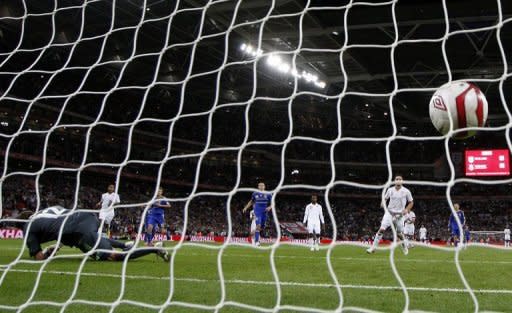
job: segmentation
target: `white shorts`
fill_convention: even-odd
[[[320,223],[310,223],[308,222],[307,228],[309,233],[312,234],[313,232],[317,234],[320,234]]]
[[[510,236],[505,236],[504,240],[506,241],[510,241]]]
[[[420,240],[427,240],[426,236],[420,236]]]
[[[413,236],[415,232],[415,228],[414,224],[407,224],[407,222],[404,226],[404,234],[407,235]]]
[[[100,211],[99,214],[99,219],[105,221],[105,224],[110,225],[111,222],[114,217],[114,212],[113,210],[111,211]]]
[[[398,233],[403,233],[404,219],[403,215],[399,214],[397,214],[393,216],[388,212],[386,212],[383,217],[381,223],[381,229],[387,230],[392,224],[393,223]]]
[[[253,219],[251,225],[250,230],[251,234],[255,232],[256,230],[256,219]]]

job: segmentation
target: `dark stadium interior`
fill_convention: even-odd
[[[488,127],[507,126],[512,102],[512,22],[508,21],[498,28],[459,33],[500,23],[497,2],[447,0],[449,16],[445,16],[441,0],[410,0],[371,6],[355,3],[347,9],[347,1],[289,0],[269,1],[213,1],[205,10],[206,0],[164,1],[160,0],[94,1],[62,1],[30,0],[0,2],[0,133],[2,218],[12,216],[25,207],[32,209],[58,203],[88,208],[97,202],[108,183],[117,180],[123,206],[116,218],[117,225],[137,227],[144,204],[152,198],[159,179],[177,205],[168,221],[172,229],[182,229],[183,209],[188,202],[189,232],[227,232],[228,219],[226,206],[230,204],[233,233],[246,234],[249,220],[240,213],[250,194],[239,190],[230,201],[226,193],[236,188],[255,188],[258,181],[265,180],[270,191],[280,184],[285,186],[276,196],[276,216],[282,221],[302,219],[303,208],[312,192],[319,193],[322,203],[329,202],[335,221],[328,219],[329,232],[336,223],[339,237],[357,241],[375,232],[383,212],[378,208],[383,186],[395,173],[402,173],[411,183],[419,225],[424,222],[433,238],[447,238],[446,221],[450,213],[446,197],[446,188],[429,186],[427,182],[447,182],[452,177],[447,156],[451,157],[457,178],[463,177],[463,151],[468,148],[507,148],[508,128],[487,130],[465,140],[448,140],[448,148],[429,120],[428,103],[434,91],[449,80],[464,79],[477,83],[489,101]],[[454,184],[450,195],[462,204],[472,229],[502,229],[512,215],[511,183],[484,185],[463,182]],[[267,67],[265,56],[275,51],[298,68],[315,74],[326,84],[324,89]],[[512,17],[512,1],[501,1],[501,22]],[[245,54],[239,47],[247,43],[264,51],[260,58]],[[217,196],[194,195],[201,192],[222,192]],[[318,190],[302,188],[300,184],[319,186]],[[388,148],[391,165],[389,173],[386,156]],[[419,140],[426,136],[439,136],[434,140]],[[444,37],[448,19],[450,36]]]

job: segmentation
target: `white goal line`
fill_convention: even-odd
[[[400,259],[395,259],[395,262],[402,263],[448,263],[452,264],[456,262],[452,259],[424,259],[402,258]],[[367,257],[353,257],[331,256],[330,259],[334,260],[376,262],[384,262],[389,263],[389,258]],[[466,264],[512,264],[512,261],[495,261],[463,259],[458,262]],[[289,258],[296,259],[325,259],[328,257],[317,255],[313,256],[301,255],[274,255],[273,257],[277,259],[285,259]],[[259,258],[269,258],[269,254],[261,255],[256,254],[254,255],[239,253],[230,253],[225,255],[222,257]],[[83,258],[84,254],[64,254],[60,253],[53,258],[55,259]],[[203,253],[190,252],[185,254],[192,256],[204,256]],[[7,247],[3,250],[19,250],[21,248]],[[9,266],[6,264],[0,264],[0,270],[3,268]],[[29,260],[25,263],[36,263],[35,261]],[[215,256],[219,253],[211,254],[211,256]]]
[[[81,272],[79,276],[85,276],[111,278],[122,278],[138,280],[170,280],[169,276],[132,275],[124,275],[93,272]],[[468,293],[468,289],[460,288],[426,287],[407,287],[407,290],[412,291],[439,292]],[[356,289],[387,290],[402,290],[402,287],[398,286],[361,285],[349,284],[340,284],[339,288]],[[310,287],[319,288],[331,288],[336,286],[330,283],[310,283],[292,282],[280,281],[278,285],[285,286]],[[263,285],[276,286],[276,281],[262,281],[233,279],[224,279],[224,283],[231,284]],[[473,292],[485,294],[512,294],[512,289],[473,289]],[[181,278],[174,278],[175,281],[205,283],[212,282],[219,283],[222,281],[215,279]],[[77,276],[77,272],[65,271],[53,271],[42,271],[44,274]],[[32,270],[12,269],[8,272],[27,273],[39,273],[39,270]],[[5,269],[0,269],[0,272],[5,271]]]

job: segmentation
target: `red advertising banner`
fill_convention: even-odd
[[[4,228],[0,229],[0,239],[23,239],[23,230],[15,228]]]
[[[287,231],[292,234],[298,234],[307,235],[308,233],[306,226],[303,223],[299,222],[281,222],[280,224],[281,228]]]
[[[493,150],[465,150],[465,176],[503,176],[510,175],[510,153],[508,149],[497,149]]]

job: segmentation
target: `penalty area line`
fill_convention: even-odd
[[[461,288],[409,287],[405,286],[408,291],[435,292],[467,293],[468,290]],[[347,289],[385,290],[403,290],[400,286],[359,285],[351,284],[342,285],[339,287]],[[335,284],[323,283],[312,283],[292,282],[280,281],[280,286],[314,287],[312,288],[334,288]],[[276,281],[259,281],[251,280],[229,279],[225,279],[223,283],[230,284],[261,285],[267,285],[276,286]],[[169,280],[171,277],[165,276],[166,277],[143,275],[124,275],[126,279],[143,280]],[[512,290],[506,289],[473,289],[473,293],[490,294],[512,294]],[[123,275],[115,274],[91,272],[83,272],[78,275],[83,276],[113,278],[121,278]],[[220,280],[214,279],[182,278],[176,278],[173,280],[178,281],[200,283],[210,283],[208,282],[220,283]],[[67,271],[43,271],[44,274],[77,276],[79,273]],[[40,273],[36,270],[13,269],[8,272],[25,273]],[[0,273],[6,270],[4,269],[0,269]]]

